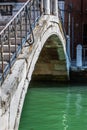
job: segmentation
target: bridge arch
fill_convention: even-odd
[[[49,74],[50,76],[51,74],[51,79],[58,80],[58,79],[62,80],[62,79],[68,80],[69,72],[69,62],[68,57],[66,51],[66,41],[59,22],[59,19],[53,16],[49,16],[47,15],[42,17],[41,18],[39,22],[34,30],[34,44],[30,46],[30,49],[29,48],[25,48],[25,54],[27,49],[31,51],[30,52],[28,55],[28,59],[27,63],[30,65],[28,65],[27,76],[27,82],[24,87],[25,91],[26,90],[25,94],[26,94],[28,86],[32,78],[41,77],[41,75],[43,79],[43,73],[37,73],[38,69],[37,68],[41,68],[41,67],[37,65],[41,65],[44,64],[44,63],[40,64],[37,63],[40,62],[38,63],[44,62],[44,59],[40,61],[40,57],[41,58],[41,60],[44,55],[44,49],[48,49],[54,46],[55,49],[54,49],[56,53],[56,57],[54,56],[56,60],[56,64],[54,65],[55,62],[53,61],[52,64],[54,67],[53,72],[50,71],[50,74],[49,73],[49,71],[46,76],[49,78]],[[51,56],[52,59],[48,58],[45,63],[45,64],[47,68],[50,66],[48,64],[48,67],[46,62],[50,61],[54,60],[53,56],[50,52],[52,50],[48,51],[46,51],[46,53],[48,52],[51,54],[52,58]],[[18,124],[19,120],[20,122],[20,117],[22,109],[21,110],[20,108],[19,115],[16,120],[15,124]],[[20,99],[21,108],[23,107],[23,101],[25,97],[25,95],[24,94],[23,99]],[[60,73],[60,69],[64,72],[62,76]],[[36,69],[35,70],[35,66],[36,64]],[[58,61],[60,63],[58,64]],[[29,56],[30,55],[31,53],[31,56]],[[59,65],[60,65],[61,66],[57,66]],[[57,72],[59,73],[54,73]],[[63,78],[61,77],[64,77],[64,79]],[[39,72],[41,72],[40,70]],[[33,73],[33,77],[32,75]],[[22,104],[21,102],[22,100]]]
[[[66,81],[68,76],[67,76],[66,72],[67,74],[67,70],[66,55],[64,50],[64,46],[59,38],[58,34],[54,33],[56,34],[50,34],[48,38],[45,42],[39,55],[39,59],[38,57],[36,64],[34,68],[34,71],[32,75],[32,79],[35,80],[51,80],[62,81],[60,80]]]
[[[59,76],[56,79],[60,78],[58,62],[62,65],[64,65],[64,69],[63,68],[59,68],[64,70],[63,71],[65,71],[65,76],[68,77],[68,72],[69,64],[68,57],[66,51],[66,41],[64,35],[62,31],[58,17],[50,15],[44,15],[46,16],[42,16],[37,24],[33,32],[34,36],[34,44],[33,44],[30,46],[27,44],[28,45],[23,48],[23,52],[24,53],[20,54],[12,69],[13,69],[11,74],[9,74],[7,78],[3,84],[1,90],[0,89],[1,93],[0,101],[1,99],[0,110],[0,117],[1,115],[0,124],[2,124],[3,122],[4,126],[0,125],[0,129],[5,130],[3,129],[10,130],[17,130],[19,125],[20,118],[24,100],[27,90],[28,87],[32,77],[32,75],[34,71],[35,65],[37,66],[39,56],[41,56],[44,51],[42,50],[47,49],[45,50],[49,49],[49,48],[53,50],[53,46],[54,46],[56,54],[53,59],[53,55],[50,57],[52,58],[51,60],[54,66],[54,70],[52,71],[52,75],[56,75]],[[55,57],[56,61],[56,64],[54,64],[55,62],[53,61]],[[46,53],[49,52],[51,55],[51,50],[49,51],[46,51]],[[55,43],[53,39],[53,37],[55,39]],[[59,73],[55,73],[54,73],[55,71]],[[64,62],[63,64],[61,63]],[[61,54],[62,52],[62,56]],[[56,71],[55,69],[56,67]],[[50,58],[49,59],[50,61]],[[58,61],[57,60],[58,58]]]

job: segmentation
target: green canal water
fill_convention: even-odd
[[[47,83],[43,82],[44,83],[39,83],[31,84],[31,87],[33,88],[29,88],[26,96],[22,114],[20,123],[19,130],[87,130],[87,85],[63,85],[51,83]]]

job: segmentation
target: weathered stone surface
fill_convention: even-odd
[[[0,85],[0,123],[5,125],[4,126],[2,125],[0,125],[0,130],[18,130],[18,128],[21,112],[22,107],[26,92],[27,92],[28,84],[30,83],[34,69],[36,64],[39,57],[41,51],[48,38],[52,36],[52,35],[56,35],[60,40],[62,44],[63,45],[61,45],[59,41],[57,47],[61,46],[62,47],[61,50],[65,53],[61,53],[67,58],[60,58],[59,56],[59,52],[54,50],[56,48],[50,49],[57,53],[52,55],[48,48],[45,49],[49,52],[44,51],[46,52],[44,53],[49,53],[49,57],[45,57],[45,59],[42,57],[43,61],[40,65],[40,69],[42,69],[43,65],[47,71],[45,71],[43,76],[47,76],[46,74],[48,71],[48,78],[54,76],[56,73],[56,76],[58,76],[59,75],[61,79],[60,72],[61,71],[63,66],[63,71],[66,71],[63,73],[65,77],[67,74],[68,65],[65,63],[70,63],[65,60],[68,60],[66,53],[65,44],[66,42],[63,35],[60,31],[60,29],[58,25],[58,17],[54,16],[47,16],[47,15],[42,17],[41,18],[38,24],[34,30],[34,44],[30,46],[24,47],[22,51],[23,53],[19,55],[18,59],[17,60],[13,66],[11,72],[12,70],[12,73],[8,75],[5,81],[1,87]],[[48,69],[47,70],[47,66],[45,63],[46,60],[49,69],[50,67],[51,69],[51,71]],[[60,63],[61,64],[60,71],[59,69],[60,68],[56,65]],[[66,61],[64,63],[62,60],[64,60]],[[43,70],[39,72],[42,73],[43,71]],[[52,67],[54,68],[52,71]],[[59,77],[57,77],[55,78],[57,79]],[[5,123],[5,121],[7,121],[6,124]],[[58,70],[59,72],[57,73]],[[58,58],[58,62],[57,60]],[[52,46],[52,43],[51,44]],[[58,51],[58,48],[57,49]],[[61,59],[61,62],[60,61]],[[64,66],[65,65],[65,68]]]

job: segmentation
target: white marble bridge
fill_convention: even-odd
[[[62,81],[64,80],[64,81],[68,80],[69,76],[69,68],[70,64],[68,56],[66,52],[66,40],[58,9],[58,0],[29,0],[25,3],[17,5],[19,6],[13,5],[13,15],[8,17],[6,16],[0,16],[1,20],[0,25],[0,130],[18,130],[22,108],[23,107],[24,99],[32,77],[35,79],[47,77],[46,79]]]

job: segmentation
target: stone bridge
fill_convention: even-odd
[[[63,81],[67,81],[69,78],[69,65],[70,65],[68,56],[66,52],[66,41],[64,33],[62,27],[58,12],[58,1],[56,0],[52,0],[54,1],[53,5],[51,0],[42,0],[41,6],[41,10],[42,14],[39,18],[33,29],[32,35],[25,41],[25,43],[22,48],[21,53],[19,53],[14,63],[11,67],[10,71],[4,79],[5,80],[1,83],[0,90],[0,130],[18,130],[19,123],[23,105],[26,93],[32,78],[35,80],[46,80]],[[30,0],[24,4],[26,5],[28,4]],[[25,7],[26,6],[22,7],[25,8]],[[33,44],[32,42],[33,39]]]

